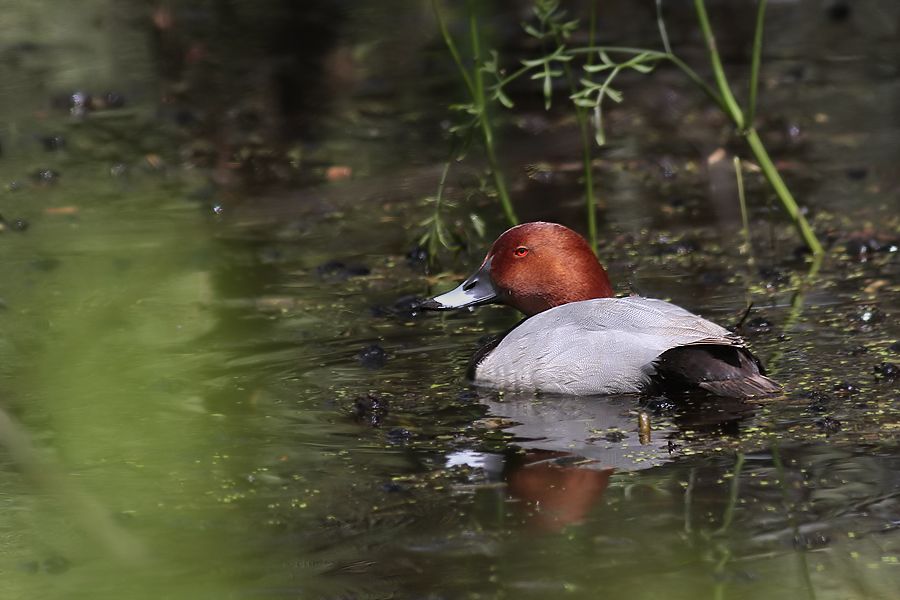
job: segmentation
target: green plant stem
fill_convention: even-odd
[[[617,46],[590,46],[586,47],[567,49],[568,54],[575,55],[588,53],[593,54],[598,52],[632,54],[645,54],[652,58],[670,61],[687,75],[689,79],[704,91],[727,115],[728,113],[725,102],[719,94],[700,77],[698,73],[673,53],[662,52],[645,48]],[[518,72],[508,79],[517,77],[522,74]],[[664,27],[661,31],[665,31]]]
[[[475,94],[475,89],[467,70],[463,64],[459,51],[448,29],[438,6],[438,0],[432,0],[432,7],[436,17],[443,40],[448,49],[471,96],[474,98]]]
[[[746,121],[747,127],[753,127],[756,113],[758,84],[761,59],[761,54],[764,24],[767,0],[758,0],[758,6],[754,37],[751,65],[751,71],[749,89],[749,97]]]
[[[819,255],[823,253],[823,249],[811,227],[799,208],[777,169],[770,158],[756,130],[751,127],[745,133],[745,137],[767,180],[774,190],[788,213],[801,236],[814,255]]]
[[[596,213],[597,203],[594,190],[592,157],[593,141],[588,124],[587,112],[584,107],[576,106],[576,118],[579,126],[582,145],[586,209],[587,214],[588,238],[591,247],[594,253],[598,254],[598,242]]]
[[[646,54],[662,58],[667,58],[668,56],[665,52],[644,48],[620,46],[587,46],[567,49],[567,53],[572,55],[604,52],[609,53],[640,54]]]
[[[748,213],[746,203],[742,163],[739,157],[735,156],[733,161],[737,184],[738,196],[741,214],[742,224],[742,231],[744,239],[745,247],[746,252],[751,256],[750,261],[752,262],[751,240]]]
[[[694,0],[695,8],[699,22],[710,57],[717,86],[725,105],[726,110],[740,131],[745,127],[744,114],[734,97],[727,80],[717,48],[706,10],[704,0]]]
[[[589,27],[588,46],[594,46],[595,40],[596,39],[597,3],[601,0],[590,0]],[[594,53],[590,53],[586,62],[589,66],[593,64]]]
[[[523,66],[516,71],[509,75],[504,78],[495,84],[498,87],[502,87],[504,86],[530,71],[533,68],[529,66]]]
[[[797,204],[770,158],[757,132],[748,121],[733,95],[724,72],[705,8],[705,0],[695,0],[695,6],[699,22],[709,51],[716,83],[724,105],[724,109],[739,130],[743,133],[767,180],[778,196],[806,244],[815,255],[821,254],[823,249],[806,219],[802,214]],[[758,28],[755,38],[754,54],[761,52],[762,28],[762,18],[758,16],[757,24]]]
[[[447,180],[450,168],[455,159],[455,154],[451,152],[451,156],[447,160],[442,170],[435,199],[435,217],[439,219],[442,204],[446,181]]]
[[[468,0],[469,23],[473,58],[474,63],[473,84],[474,89],[473,100],[478,112],[487,156],[497,190],[505,216],[511,225],[518,225],[518,219],[515,213],[495,151],[493,131],[487,110],[487,103],[485,95],[483,75],[481,68],[480,32],[473,0]]]
[[[719,107],[724,113],[729,114],[727,106],[722,96],[701,78],[698,73],[694,70],[676,55],[673,54],[665,57],[682,71],[690,80],[704,91]]]
[[[656,0],[656,9],[657,23],[664,49],[669,56],[673,55],[670,43],[662,13],[662,0]]]
[[[576,119],[581,137],[585,195],[585,200],[588,231],[588,240],[594,254],[598,253],[597,221],[596,216],[597,202],[594,189],[592,156],[593,142],[590,132],[589,121],[586,108],[574,104]],[[577,92],[576,79],[568,62],[562,64],[569,84],[571,95]],[[591,8],[590,19],[589,46],[593,46],[595,33],[596,6],[594,1],[590,3]],[[555,40],[558,46],[562,46],[563,40],[557,35]],[[591,65],[593,54],[588,55],[587,64]]]
[[[597,205],[594,189],[592,155],[593,145],[590,133],[586,108],[576,106],[577,113],[580,113],[579,124],[581,132],[585,179],[587,220],[590,245],[596,256],[598,252],[598,244],[597,221],[596,215]],[[588,45],[593,46],[595,41],[596,29],[596,2],[591,0],[590,5]],[[589,54],[587,61],[588,66],[592,64],[594,54]],[[573,86],[572,92],[576,91]],[[565,63],[567,68],[569,63]]]

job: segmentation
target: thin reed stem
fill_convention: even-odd
[[[814,255],[822,254],[824,250],[811,227],[784,182],[779,172],[773,163],[758,134],[754,128],[750,128],[744,133],[751,150],[759,163],[765,177],[776,193],[792,220],[794,225],[807,245]]]
[[[738,196],[742,221],[742,229],[744,240],[744,253],[748,253],[752,255],[752,248],[750,234],[749,220],[746,202],[745,193],[742,163],[739,157],[735,156],[733,161],[737,184]]]
[[[475,89],[469,74],[462,61],[461,56],[455,43],[448,29],[438,6],[438,0],[432,0],[432,7],[436,17],[442,37],[471,96],[474,98],[475,94]]]
[[[751,71],[749,89],[749,97],[746,121],[747,127],[753,127],[756,113],[758,85],[765,15],[767,0],[758,0],[758,6],[751,62]]]
[[[673,54],[662,13],[662,0],[656,0],[655,4],[656,6],[656,11],[657,23],[661,38],[666,54],[671,55]]]
[[[596,218],[597,202],[594,189],[592,155],[593,149],[593,144],[586,107],[575,105],[576,120],[578,125],[582,144],[582,152],[588,233],[588,241],[595,255],[598,251],[597,219]],[[589,47],[593,47],[596,31],[596,2],[590,1]],[[563,67],[569,84],[571,95],[577,92],[576,79],[568,62],[564,62]],[[590,53],[586,62],[590,66],[593,61],[594,53]],[[562,41],[557,34],[556,39],[557,45],[562,45]]]
[[[488,113],[484,85],[483,73],[481,67],[480,30],[476,13],[474,0],[468,0],[469,23],[472,52],[474,64],[473,83],[474,89],[473,100],[479,115],[485,149],[497,192],[505,215],[511,225],[517,225],[518,221],[506,186],[505,179],[501,170],[496,156],[493,131]]]
[[[727,80],[705,7],[705,0],[695,0],[694,4],[698,19],[710,57],[714,75],[719,92],[723,100],[727,112],[740,131],[745,128],[744,114],[733,95]]]
[[[688,78],[705,92],[719,107],[725,114],[729,114],[727,106],[722,96],[713,88],[702,79],[699,74],[676,55],[675,54],[664,57],[679,68]]]

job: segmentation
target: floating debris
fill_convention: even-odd
[[[383,420],[387,415],[389,410],[389,402],[385,399],[379,397],[372,394],[366,394],[368,395],[356,397],[353,402],[353,413],[356,420],[373,427],[380,427]]]
[[[30,178],[37,184],[46,186],[57,184],[61,175],[59,172],[48,168],[41,168],[31,173]]]
[[[371,271],[367,266],[360,264],[349,264],[335,260],[331,260],[316,267],[315,272],[320,278],[341,281],[354,277],[370,275]]]
[[[873,368],[877,380],[897,381],[900,376],[900,368],[897,364],[889,362],[882,362]]]
[[[387,352],[378,344],[373,344],[360,351],[357,355],[357,359],[364,368],[375,370],[384,367],[387,362],[388,356]]]

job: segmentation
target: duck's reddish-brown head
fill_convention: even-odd
[[[529,316],[559,305],[578,301],[612,296],[613,292],[607,274],[584,239],[579,234],[559,224],[543,222],[533,222],[519,225],[508,230],[495,241],[478,271],[453,290],[423,303],[421,307],[436,310],[459,308],[494,302],[501,302],[514,307]]]

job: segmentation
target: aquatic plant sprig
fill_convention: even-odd
[[[493,77],[493,83],[489,85],[490,99],[512,109],[514,104],[505,87],[528,73],[533,80],[541,80],[545,109],[552,105],[553,80],[565,76],[569,83],[570,93],[583,141],[589,140],[586,111],[593,110],[594,141],[601,146],[606,142],[603,115],[604,100],[622,102],[622,93],[612,85],[617,76],[627,69],[649,74],[660,62],[669,62],[678,68],[714,102],[733,122],[739,135],[745,139],[764,176],[779,199],[808,248],[815,256],[822,255],[823,248],[771,159],[754,125],[756,114],[766,0],[758,0],[752,55],[748,105],[744,109],[734,95],[723,67],[705,5],[705,0],[694,0],[694,9],[710,60],[715,85],[708,83],[672,50],[662,10],[662,0],[655,0],[657,22],[663,50],[622,46],[594,46],[595,6],[591,1],[591,27],[588,47],[570,47],[568,41],[579,21],[567,18],[558,0],[536,0],[532,10],[537,22],[523,24],[524,32],[539,40],[553,44],[553,49],[540,57],[521,61],[521,66],[509,76],[501,67],[498,54],[492,50],[489,59],[480,64],[476,18],[473,3],[469,0],[468,5],[476,68],[471,74],[467,73],[435,5],[442,32],[474,100],[466,109],[475,117],[469,126],[481,125],[489,161],[494,172],[500,199],[507,217],[514,213],[494,156],[493,134],[486,111],[486,99],[483,76]],[[585,172],[584,180],[588,212],[589,241],[596,250],[595,200],[594,196],[590,144],[586,143],[583,149]],[[575,81],[571,66],[578,55],[585,55],[584,76]],[[628,55],[624,61],[611,58],[620,54]],[[599,64],[592,63],[595,57],[599,58]]]
[[[508,108],[513,108],[513,102],[504,91],[504,87],[529,71],[538,70],[530,78],[542,80],[545,110],[549,110],[552,104],[553,80],[564,74],[569,87],[570,96],[577,93],[578,83],[570,64],[575,57],[566,44],[578,25],[578,19],[567,20],[567,11],[560,9],[558,0],[538,0],[532,10],[537,20],[536,24],[522,23],[523,31],[544,43],[552,43],[556,49],[540,58],[521,61],[522,67],[509,76],[505,76],[500,68],[497,54],[493,51],[493,60],[486,65],[485,72],[494,76],[495,82],[492,88],[492,97]],[[582,155],[588,237],[589,243],[596,255],[598,244],[596,218],[597,202],[593,181],[592,148],[589,121],[586,108],[576,103],[574,109],[582,143]],[[596,2],[590,2],[589,45],[593,46],[596,32]],[[593,57],[589,55],[586,62],[590,66]]]
[[[419,227],[423,228],[424,232],[418,240],[418,245],[426,250],[428,266],[433,266],[441,246],[450,250],[456,250],[459,246],[457,242],[453,237],[444,221],[443,215],[445,187],[450,168],[455,158],[455,152],[451,152],[451,155],[444,164],[435,197],[426,199],[433,204],[433,213],[419,223]]]
[[[651,72],[655,66],[664,56],[654,52],[642,52],[623,62],[617,62],[611,59],[605,51],[599,50],[597,54],[601,61],[600,65],[586,64],[583,68],[589,76],[581,79],[582,88],[569,96],[577,106],[591,109],[593,113],[593,123],[595,131],[595,141],[599,147],[606,144],[602,114],[603,100],[607,98],[617,103],[621,103],[623,99],[622,92],[612,87],[612,83],[619,74],[626,69],[632,69],[644,74]],[[590,76],[598,73],[606,73],[606,77],[600,82],[594,81]]]
[[[594,253],[598,252],[598,242],[596,218],[597,204],[594,187],[593,174],[593,147],[591,141],[589,120],[586,108],[575,103],[574,110],[582,144],[582,156],[588,241]],[[559,8],[559,2],[552,0],[538,0],[534,12],[541,27],[539,39],[552,41],[560,49],[566,49],[568,41],[578,24],[578,20],[567,20],[567,12]],[[578,82],[571,65],[571,60],[561,61],[562,70],[568,83],[570,97],[577,92]],[[596,33],[596,2],[590,1],[590,5],[588,45],[593,45]],[[552,90],[549,86],[550,80],[544,79],[545,108],[549,109]],[[528,32],[533,30],[526,22],[522,27]],[[587,65],[592,64],[593,56],[588,54]],[[567,57],[574,58],[575,54],[567,53]]]
[[[432,0],[432,5],[442,37],[456,65],[470,97],[470,103],[457,105],[458,109],[468,113],[472,118],[463,126],[456,129],[454,133],[477,128],[481,134],[481,138],[492,174],[496,190],[505,215],[511,225],[517,224],[518,220],[509,195],[504,177],[496,156],[493,127],[487,112],[488,101],[485,91],[483,63],[481,49],[479,24],[474,0],[467,0],[472,64],[471,71],[464,65],[462,57],[437,5],[437,0]]]

